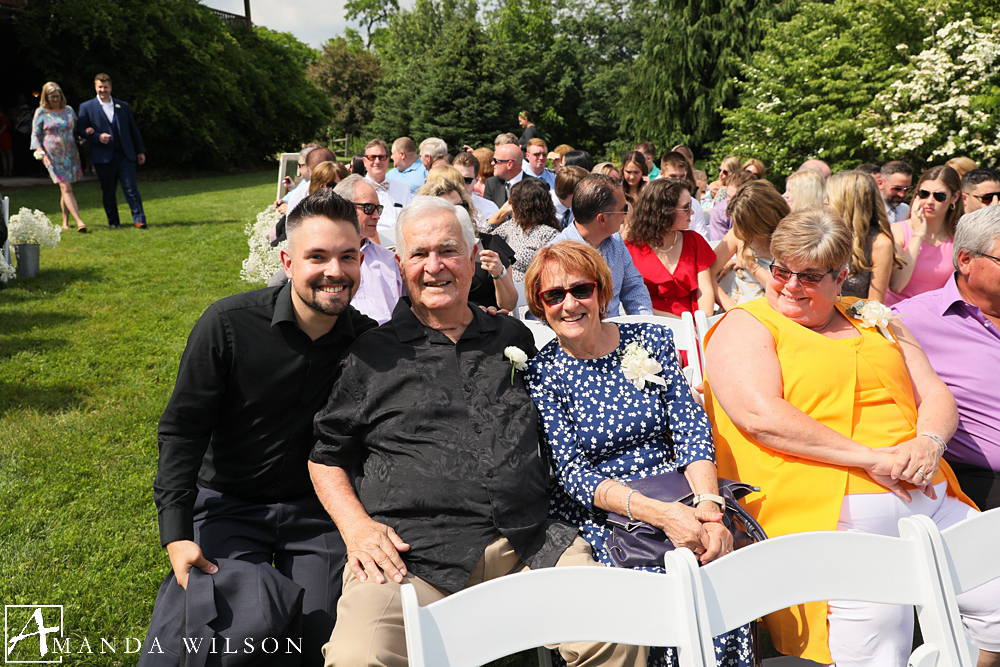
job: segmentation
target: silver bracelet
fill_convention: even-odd
[[[947,451],[948,447],[946,442],[940,437],[934,434],[925,432],[926,433],[919,433],[918,436],[924,436],[929,438],[933,440],[941,446],[941,452],[942,454]]]
[[[636,491],[633,489],[629,489],[629,493],[627,494],[625,503],[626,509],[626,513],[630,521],[635,519],[634,518],[631,512],[630,505],[630,500],[632,495]]]

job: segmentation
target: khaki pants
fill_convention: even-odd
[[[337,621],[330,640],[323,648],[326,667],[404,667],[408,664],[399,584],[391,580],[379,585],[372,579],[359,581],[349,567],[344,567],[343,590],[337,609]],[[570,667],[595,667],[602,664],[611,667],[643,667],[646,663],[648,648],[607,643],[573,642],[556,646]],[[471,573],[467,587],[499,577],[530,569],[519,559],[506,538],[498,536],[488,546]],[[593,559],[590,545],[578,536],[560,558],[556,566],[602,566]],[[447,597],[450,593],[408,573],[402,582],[414,584],[419,604],[423,606]]]

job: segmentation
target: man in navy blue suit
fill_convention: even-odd
[[[127,103],[111,96],[112,85],[109,75],[100,72],[95,78],[96,98],[83,103],[79,110],[79,130],[85,134],[91,143],[91,160],[95,167],[102,187],[103,203],[110,228],[119,228],[120,224],[117,206],[116,193],[119,180],[131,211],[135,227],[142,229],[148,228],[136,179],[136,163],[142,165],[145,161],[145,149],[140,133]]]

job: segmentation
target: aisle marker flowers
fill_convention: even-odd
[[[60,241],[62,228],[53,224],[43,212],[37,209],[33,211],[23,206],[16,215],[10,216],[9,225],[9,238],[12,245],[36,244],[56,247]]]

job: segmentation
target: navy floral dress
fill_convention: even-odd
[[[591,544],[595,558],[605,566],[615,566],[604,544],[611,534],[604,511],[593,506],[594,493],[601,481],[609,478],[624,482],[658,473],[677,471],[698,460],[715,461],[710,425],[703,409],[694,400],[677,362],[672,333],[664,326],[642,323],[618,324],[621,339],[617,350],[598,359],[584,360],[571,357],[554,340],[531,360],[524,380],[538,409],[541,434],[556,468],[556,483],[551,492],[550,515],[580,527],[581,535]],[[638,389],[621,373],[620,356],[631,342],[636,342],[662,365],[666,387],[646,382],[644,389]],[[753,666],[753,650],[747,625],[715,640],[720,667]],[[652,648],[649,666],[677,665],[673,649]]]

